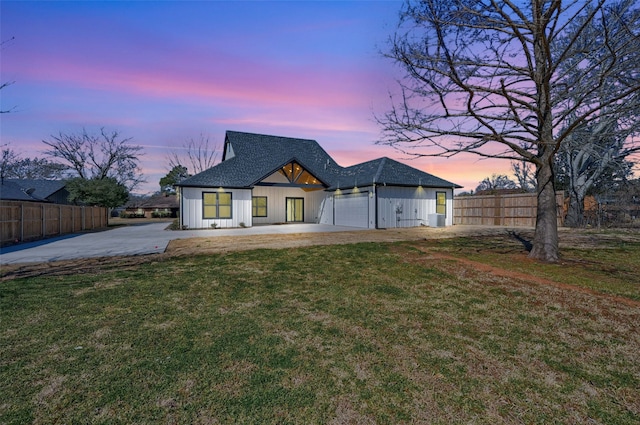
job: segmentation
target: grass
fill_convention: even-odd
[[[431,241],[427,244],[430,248],[508,270],[516,271],[552,280],[561,283],[585,287],[596,291],[640,301],[640,241],[626,241],[622,238],[618,238],[615,233],[610,233],[608,237],[600,237],[595,233],[592,238],[598,238],[598,242],[591,241],[588,247],[580,248],[573,246],[563,247],[561,262],[545,264],[526,260],[522,244],[515,238],[476,237],[472,238],[460,238],[436,241]]]
[[[640,308],[620,304],[605,296],[581,293],[493,276],[450,260],[439,260],[429,253],[445,251],[482,258],[474,241],[423,242],[424,253],[407,244],[360,244],[280,250],[259,250],[219,255],[176,258],[123,270],[105,270],[85,275],[21,279],[0,283],[0,423],[271,423],[276,424],[401,423],[594,423],[639,424],[640,408]],[[625,278],[611,278],[602,288],[598,282],[607,273],[575,262],[567,262],[561,274],[581,273],[580,285],[638,299],[638,281],[617,291],[613,286]],[[589,262],[603,261],[639,276],[638,263],[640,247],[632,245],[620,256],[576,250],[571,255]],[[547,265],[529,263],[522,269],[559,278]],[[489,251],[483,260],[496,263],[499,253]],[[502,240],[502,250],[513,249]]]

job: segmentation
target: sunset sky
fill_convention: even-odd
[[[13,108],[11,113],[1,115],[1,141],[26,157],[42,156],[43,140],[60,133],[98,132],[101,127],[117,131],[145,149],[140,162],[147,181],[137,192],[146,193],[159,190],[158,180],[168,172],[167,155],[190,139],[206,135],[221,149],[226,129],[316,140],[341,165],[346,166],[384,156],[388,156],[471,189],[492,173],[510,174],[508,162],[482,160],[474,156],[410,160],[389,147],[374,145],[381,131],[373,116],[382,114],[390,107],[389,92],[396,91],[400,70],[380,53],[388,48],[387,39],[393,34],[401,4],[397,1],[303,1],[95,2],[15,2],[3,0],[0,4],[1,28],[1,82],[15,82],[0,92],[2,110]]]

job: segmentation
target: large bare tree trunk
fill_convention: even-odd
[[[554,177],[553,168],[549,160],[544,160],[538,165],[536,174],[537,180],[537,212],[536,225],[532,251],[530,252],[529,257],[539,260],[549,262],[558,262],[559,256],[557,222],[557,208],[554,185]]]

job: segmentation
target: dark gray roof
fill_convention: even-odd
[[[66,184],[64,181],[55,180],[33,179],[6,179],[5,182],[10,182],[16,185],[26,192],[30,191],[31,197],[41,200],[45,200],[52,195],[65,188]]]
[[[30,195],[17,184],[12,181],[5,179],[0,185],[0,199],[4,200],[19,201],[41,201],[42,199],[37,198],[31,195]]]
[[[227,131],[225,141],[225,156],[222,162],[215,166],[180,182],[179,186],[202,187],[220,187],[243,188],[251,187],[292,161],[296,161],[327,186],[331,185],[334,174],[341,168],[335,162],[320,146],[316,141],[312,140]],[[228,144],[234,153],[231,158],[227,158]]]
[[[404,186],[418,186],[450,188],[459,188],[460,186],[385,157],[349,167],[341,167],[313,140],[264,135],[231,131],[227,131],[225,141],[225,153],[222,163],[182,181],[178,186],[197,187],[214,187],[247,188],[252,187],[288,163],[295,161],[321,181],[328,190],[342,189],[358,186],[367,186],[373,183]]]
[[[330,190],[349,188],[359,186],[367,186],[375,184],[382,184],[396,186],[419,186],[441,188],[460,188],[461,186],[432,175],[389,158],[384,157],[345,168],[341,172],[334,183],[329,189]]]

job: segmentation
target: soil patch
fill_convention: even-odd
[[[584,287],[559,282],[529,274],[500,268],[468,259],[441,253],[415,246],[416,248],[425,253],[429,254],[430,259],[434,259],[449,260],[457,262],[470,269],[480,272],[488,273],[492,275],[540,285],[552,286],[560,289],[573,291],[594,296],[601,297],[632,307],[640,307],[640,302],[623,297],[607,294]],[[522,261],[528,260],[525,256]]]

